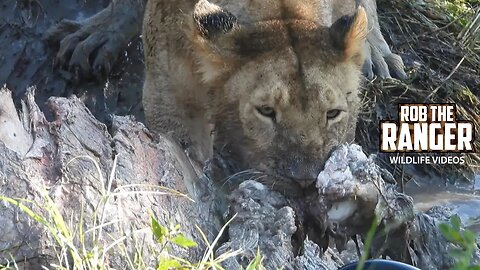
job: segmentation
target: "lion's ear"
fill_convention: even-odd
[[[237,19],[233,14],[225,10],[220,7],[205,0],[199,0],[194,9],[193,16],[192,32],[190,37],[193,44],[193,48],[197,66],[196,69],[201,75],[204,82],[210,82],[214,81],[222,75],[228,73],[233,67],[235,56],[234,50],[235,44],[233,36],[236,28],[238,28]]]
[[[330,34],[335,47],[336,48],[342,51],[343,59],[346,61],[352,61],[358,65],[362,65],[364,60],[364,50],[365,42],[368,31],[368,21],[366,12],[363,7],[358,7],[355,14],[352,16],[344,16],[337,20],[330,28]]]
[[[204,38],[212,38],[220,34],[224,34],[229,32],[236,26],[237,22],[237,18],[231,13],[214,4],[211,3],[206,0],[201,0],[195,5],[193,17],[198,30]]]

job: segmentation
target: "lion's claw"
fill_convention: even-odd
[[[67,20],[63,20],[56,25],[49,29],[44,38],[51,44],[59,45],[57,54],[55,58],[55,67],[72,72],[74,80],[78,82],[83,79],[88,79],[94,76],[100,80],[105,79],[119,55],[133,37],[138,34],[141,28],[143,8],[142,4],[135,1],[115,2],[115,5],[111,5],[95,15],[81,22]]]
[[[360,0],[361,5],[365,7],[367,10],[369,25],[369,32],[367,36],[367,42],[365,50],[366,54],[366,60],[363,67],[363,74],[369,79],[373,79],[375,75],[383,79],[393,77],[399,79],[405,79],[406,75],[403,62],[400,56],[393,53],[385,40],[381,31],[378,19],[376,1],[374,0]]]

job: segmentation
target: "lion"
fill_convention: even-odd
[[[318,21],[322,16],[317,1],[276,1],[272,0],[240,1],[201,1],[181,0],[174,1],[150,0],[146,8],[143,32],[146,72],[143,94],[143,102],[147,126],[156,133],[166,135],[184,147],[192,159],[201,163],[211,158],[213,150],[234,163],[239,171],[254,169],[279,179],[291,180],[302,188],[310,186],[315,180],[331,150],[336,146],[353,140],[359,102],[358,93],[362,75],[361,69],[365,59],[365,43],[368,30],[368,19],[364,8],[360,7],[350,16],[343,16],[329,27],[324,26]]]
[[[353,141],[359,103],[358,94],[362,73],[372,77],[374,69],[381,77],[390,77],[391,73],[402,76],[403,66],[401,58],[391,52],[379,30],[375,0],[362,0],[358,6],[356,1],[324,0],[238,0],[198,0],[148,0],[144,9],[136,0],[114,0],[110,9],[99,13],[82,24],[65,20],[48,34],[63,37],[57,59],[60,64],[73,66],[85,73],[93,72],[106,73],[121,45],[138,25],[138,19],[144,10],[143,37],[146,71],[143,93],[143,101],[146,124],[156,134],[163,134],[179,144],[193,161],[198,173],[206,161],[216,155],[234,162],[236,171],[255,169],[275,178],[277,183],[287,183],[284,188],[294,185],[305,188],[313,184],[329,153],[338,145]],[[95,44],[95,36],[88,34],[100,30],[110,19],[106,14],[121,21],[110,25],[101,45]],[[110,38],[119,24],[126,29]]]

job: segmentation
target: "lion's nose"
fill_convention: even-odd
[[[310,186],[316,179],[323,167],[319,162],[310,162],[300,159],[290,161],[287,172],[287,176],[292,178],[299,184],[303,187]]]

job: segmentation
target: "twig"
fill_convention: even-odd
[[[424,102],[425,102],[430,99],[433,95],[435,95],[442,86],[451,78],[461,65],[465,59],[465,56],[463,56],[461,60],[459,62],[451,72],[432,92],[426,97]]]

